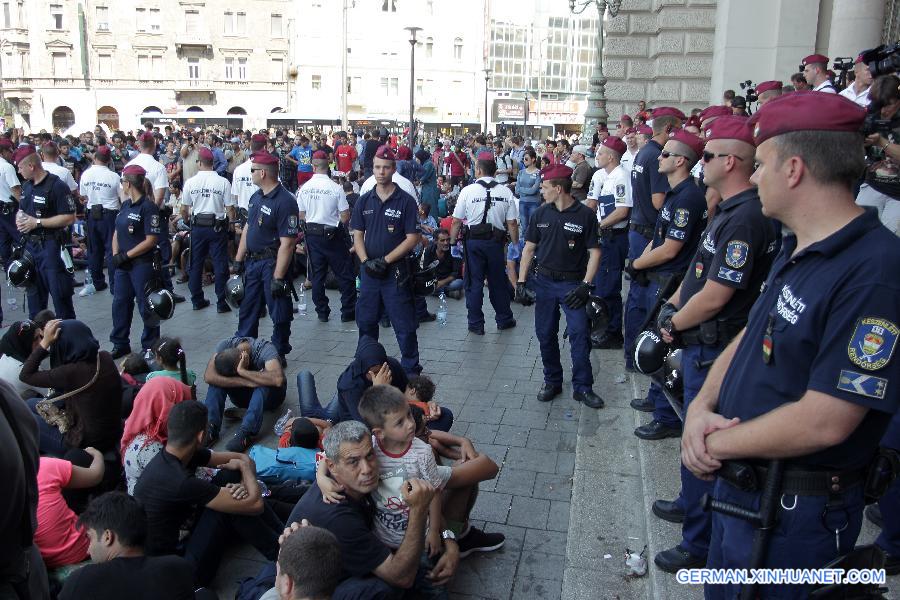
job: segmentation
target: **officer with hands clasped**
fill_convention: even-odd
[[[860,531],[866,492],[875,491],[864,484],[881,438],[900,402],[900,385],[895,353],[900,333],[900,241],[881,224],[874,210],[861,208],[854,203],[853,188],[864,168],[863,139],[859,132],[865,113],[858,105],[838,95],[810,91],[793,93],[771,101],[753,115],[757,168],[750,180],[757,185],[764,214],[780,221],[789,229],[744,330],[729,344],[709,370],[705,383],[687,410],[682,441],[682,462],[698,478],[715,481],[712,498],[756,510],[763,492],[758,485],[731,475],[752,468],[758,481],[765,481],[773,459],[785,468],[776,502],[778,526],[768,532],[767,554],[761,567],[789,569],[820,568],[853,548]],[[748,568],[755,530],[751,522],[714,511],[707,568]],[[804,584],[760,589],[762,597],[807,598],[809,590]],[[735,598],[737,585],[708,586],[707,598]],[[741,462],[746,469],[731,468]]]
[[[146,299],[147,283],[160,275],[157,268],[161,262],[157,248],[158,240],[166,224],[161,222],[158,208],[153,199],[153,190],[145,170],[137,165],[128,165],[122,170],[121,185],[125,200],[116,218],[112,244],[112,263],[114,270],[114,294],[112,310],[113,328],[109,337],[113,347],[112,358],[118,358],[131,353],[130,342],[130,332],[135,301],[144,324],[140,345],[147,351],[160,336],[159,320],[149,307]]]
[[[309,276],[312,283],[312,298],[320,321],[327,322],[330,314],[329,302],[325,290],[325,282],[329,266],[333,272],[341,292],[341,322],[354,322],[357,297],[352,259],[347,244],[346,231],[340,226],[348,224],[350,216],[349,206],[343,188],[330,179],[327,153],[320,150],[313,153],[312,160],[313,175],[296,194],[301,225],[305,232],[305,237]]]
[[[590,356],[589,322],[585,308],[600,261],[596,216],[591,209],[571,197],[572,168],[557,164],[544,169],[541,189],[545,203],[533,213],[526,235],[526,243],[522,254],[515,299],[525,305],[533,302],[525,284],[533,260],[537,261],[536,273],[533,279],[535,310],[535,330],[539,340],[544,373],[544,383],[536,398],[540,401],[550,401],[561,393],[563,376],[558,340],[560,308],[565,312],[573,366],[572,380],[574,399],[591,408],[602,408],[605,402],[592,390],[593,378]]]
[[[33,146],[20,146],[13,155],[19,172],[25,181],[22,190],[22,198],[16,218],[16,226],[21,235],[21,250],[31,255],[36,273],[32,284],[27,289],[29,316],[32,320],[37,313],[48,307],[48,298],[52,297],[56,315],[62,319],[75,319],[72,274],[67,271],[60,252],[69,253],[64,245],[68,240],[68,227],[75,222],[75,208],[68,187],[56,176],[45,170]]]
[[[664,342],[683,347],[681,363],[683,376],[684,405],[687,409],[703,384],[709,366],[729,342],[746,324],[748,314],[770,269],[777,246],[775,230],[772,221],[763,215],[758,193],[750,181],[754,166],[755,146],[747,117],[723,115],[710,125],[706,132],[706,145],[703,154],[705,182],[718,193],[706,197],[715,199],[706,209],[716,212],[703,235],[680,286],[659,312],[658,327]],[[653,513],[666,520],[682,523],[682,543],[655,556],[655,564],[665,571],[674,573],[683,568],[697,568],[705,565],[709,544],[711,516],[701,505],[702,495],[713,492],[711,483],[698,479],[681,465],[681,493],[675,502],[659,500],[653,504]]]
[[[386,313],[393,325],[402,356],[401,365],[408,374],[417,374],[421,372],[416,331],[417,323],[413,294],[412,273],[409,256],[420,239],[417,223],[417,207],[415,199],[393,182],[392,178],[396,168],[394,152],[384,144],[377,149],[373,162],[373,172],[376,183],[375,187],[362,195],[355,203],[350,224],[353,231],[355,252],[362,264],[356,319],[360,335],[378,339],[380,314]]]
[[[476,182],[461,189],[453,215],[450,237],[454,241],[465,218],[468,230],[465,235],[466,292],[465,296],[468,314],[468,330],[478,335],[484,335],[484,316],[482,309],[484,282],[486,277],[490,300],[495,312],[495,317],[498,330],[510,329],[516,325],[511,309],[512,291],[506,273],[506,244],[508,239],[518,240],[517,212],[513,200],[513,195],[509,188],[498,184],[494,177],[497,168],[494,156],[491,152],[481,152],[476,158],[475,168]]]
[[[200,310],[210,305],[203,292],[203,271],[207,256],[211,254],[215,278],[215,290],[217,301],[217,312],[225,313],[231,310],[225,299],[228,270],[228,223],[236,218],[230,182],[213,171],[214,157],[212,151],[205,147],[198,149],[199,168],[197,173],[185,182],[182,192],[182,218],[191,224],[191,239],[189,277],[189,285],[194,310]]]
[[[629,267],[633,279],[645,275],[648,281],[645,311],[649,315],[657,301],[660,288],[673,277],[680,280],[693,256],[706,223],[707,213],[706,200],[703,192],[694,182],[689,172],[703,153],[703,140],[693,134],[679,130],[671,134],[659,156],[659,172],[667,177],[670,189],[667,193],[656,223],[653,240]],[[642,404],[631,403],[633,407],[648,412],[653,411],[653,421],[635,429],[635,435],[647,441],[679,436],[681,432],[681,422],[658,385],[652,382],[647,397]]]
[[[251,156],[251,174],[253,181],[259,188],[250,198],[247,225],[243,230],[235,258],[234,272],[244,275],[244,296],[239,309],[239,323],[235,337],[257,338],[260,315],[264,303],[273,322],[272,342],[281,356],[283,365],[286,356],[292,349],[290,342],[290,324],[293,319],[291,296],[292,285],[289,272],[299,226],[296,198],[278,181],[279,160],[264,150]]]

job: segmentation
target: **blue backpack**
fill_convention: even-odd
[[[317,450],[298,447],[272,448],[260,445],[254,445],[249,452],[249,456],[254,460],[258,477],[265,482],[281,483],[291,480],[315,480],[316,458]]]

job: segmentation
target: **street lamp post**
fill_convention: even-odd
[[[602,62],[604,39],[603,24],[606,11],[613,17],[617,15],[622,0],[569,0],[570,11],[574,14],[581,14],[591,5],[597,8],[598,16],[598,22],[596,44],[596,54],[593,68],[589,82],[590,90],[588,97],[588,105],[585,112],[583,129],[580,141],[584,144],[591,144],[594,130],[599,123],[606,124],[609,115],[606,110],[605,85],[607,81],[603,73]]]
[[[484,113],[485,125],[484,132],[486,136],[488,132],[489,123],[488,102],[489,81],[492,71],[493,70],[487,67],[484,69],[485,87],[485,92]]]
[[[411,57],[410,78],[410,112],[409,121],[408,144],[411,151],[414,147],[415,131],[414,108],[415,72],[415,52],[417,32],[423,29],[419,27],[406,27],[405,29],[410,32]]]

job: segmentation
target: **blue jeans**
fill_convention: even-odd
[[[540,202],[525,201],[520,199],[519,205],[520,237],[523,241],[524,240],[532,215],[536,209],[540,206]]]
[[[441,287],[437,287],[432,295],[439,296],[442,291],[444,292],[455,291],[464,289],[464,280],[459,278],[458,278]]]
[[[263,411],[275,409],[282,404],[285,398],[286,384],[279,388],[269,387],[243,388],[244,387],[226,388],[210,385],[204,403],[208,409],[209,423],[216,431],[220,431],[226,396],[237,406],[248,409],[241,424],[241,430],[251,436],[257,435],[263,423]]]
[[[302,417],[315,418],[337,422],[339,413],[339,404],[336,392],[328,406],[323,408],[318,398],[313,374],[307,370],[303,370],[298,373],[297,378],[297,383],[300,413]]]

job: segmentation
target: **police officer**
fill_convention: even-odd
[[[880,512],[882,521],[880,525],[882,530],[875,543],[885,554],[885,562],[884,566],[887,576],[900,574],[900,477],[897,477],[878,502],[878,508]],[[881,441],[881,446],[900,453],[900,412],[894,414],[890,424]],[[868,509],[866,513],[869,517],[869,511],[877,508],[873,506]]]
[[[394,153],[387,145],[381,145],[376,152],[373,161],[373,176],[376,181],[375,187],[361,196],[355,203],[350,224],[353,231],[355,251],[363,267],[360,274],[360,285],[356,316],[360,336],[368,335],[377,341],[379,333],[378,323],[381,313],[385,312],[393,325],[402,357],[401,363],[407,374],[417,374],[421,372],[416,331],[417,322],[412,289],[411,270],[408,258],[420,239],[417,223],[417,208],[415,199],[393,182],[396,158]]]
[[[533,284],[535,291],[535,330],[539,340],[544,373],[544,383],[537,396],[538,401],[549,402],[562,392],[562,370],[558,340],[560,307],[565,314],[571,350],[573,398],[591,408],[602,408],[605,402],[592,390],[593,377],[590,359],[589,325],[585,308],[600,261],[596,214],[571,196],[572,168],[557,164],[544,169],[541,189],[545,203],[535,211],[530,222],[522,255],[515,298],[524,304],[529,303],[525,283],[534,258],[538,262]]]
[[[861,528],[865,472],[900,400],[895,350],[900,336],[900,287],[892,274],[900,272],[900,241],[879,223],[876,213],[854,204],[853,188],[864,167],[863,141],[859,131],[865,112],[839,95],[799,91],[767,104],[752,116],[758,167],[750,179],[758,188],[764,214],[780,221],[789,229],[744,329],[711,366],[703,386],[688,408],[682,440],[682,462],[695,475],[706,480],[716,475],[713,498],[757,510],[762,491],[752,484],[739,489],[730,469],[720,469],[723,461],[740,461],[756,471],[758,481],[766,481],[768,460],[781,459],[785,469],[776,503],[778,526],[769,531],[764,568],[817,569],[853,548]],[[755,531],[752,523],[714,511],[707,568],[747,568]],[[808,588],[798,585],[770,590],[783,598],[807,598]],[[707,598],[735,597],[735,585],[709,586]]]
[[[638,258],[652,240],[659,210],[662,206],[669,188],[667,177],[659,172],[659,156],[670,132],[680,128],[685,119],[684,113],[674,108],[660,107],[654,110],[652,137],[640,150],[635,158],[632,170],[632,189],[633,207],[631,211],[628,238],[629,243],[628,260],[633,261]],[[626,370],[633,370],[633,358],[631,350],[646,318],[647,305],[652,303],[648,298],[648,286],[645,282],[632,280],[624,309],[624,341]]]
[[[627,150],[625,142],[617,136],[608,136],[598,145],[596,157],[598,169],[606,175],[598,189],[593,190],[593,197],[589,197],[587,205],[597,211],[598,226],[600,238],[601,257],[600,266],[594,279],[595,293],[605,301],[610,317],[606,330],[591,338],[592,347],[602,349],[618,349],[623,347],[622,323],[623,317],[621,292],[622,286],[622,272],[628,252],[628,220],[632,205],[631,178],[619,162]]]
[[[501,185],[495,180],[496,162],[492,153],[484,152],[477,155],[475,167],[476,182],[468,185],[461,190],[454,211],[450,234],[452,239],[456,239],[464,218],[467,223],[467,232],[465,236],[465,285],[469,332],[484,336],[483,283],[487,277],[489,295],[494,311],[498,330],[510,329],[516,325],[510,305],[512,292],[506,273],[506,257],[505,246],[508,239],[518,239],[517,211],[513,201],[513,193],[505,186]]]
[[[34,147],[29,145],[19,147],[14,156],[19,172],[25,181],[19,210],[16,216],[16,224],[24,250],[31,254],[35,262],[36,276],[34,284],[27,289],[29,316],[32,320],[37,313],[48,307],[48,296],[52,298],[56,315],[63,319],[75,319],[73,301],[73,280],[64,263],[61,252],[69,253],[65,245],[69,241],[68,227],[75,222],[75,207],[67,187],[59,178],[44,169]]]
[[[706,223],[707,211],[705,196],[690,175],[690,171],[703,152],[703,140],[697,136],[679,129],[671,135],[659,156],[659,172],[666,176],[670,190],[666,195],[664,204],[658,216],[653,239],[641,255],[631,263],[630,270],[634,278],[644,276],[648,279],[645,313],[649,315],[657,301],[659,289],[674,277],[680,280],[693,256]],[[635,409],[653,413],[653,421],[635,429],[635,435],[647,441],[680,436],[681,422],[656,382],[651,384],[647,396],[643,403],[631,402]]]
[[[189,285],[194,310],[200,310],[210,305],[203,292],[203,270],[206,258],[211,253],[215,279],[215,289],[217,301],[217,312],[226,313],[231,311],[225,299],[225,285],[229,274],[228,261],[228,222],[235,217],[234,203],[229,182],[214,171],[214,155],[208,148],[202,146],[199,150],[199,171],[185,183],[182,192],[182,215],[185,221],[191,223],[191,241]]]
[[[88,263],[93,283],[98,292],[107,288],[106,278],[103,271],[104,259],[109,273],[109,283],[114,286],[114,274],[112,260],[112,240],[115,230],[116,218],[120,208],[120,177],[109,168],[111,153],[108,146],[99,146],[94,153],[93,164],[80,177],[80,194],[84,199],[87,217]]]
[[[149,350],[160,336],[159,319],[148,306],[146,300],[146,286],[152,279],[160,277],[158,269],[160,261],[157,245],[164,226],[153,198],[153,189],[145,170],[137,165],[127,165],[122,172],[121,185],[125,200],[115,220],[115,230],[112,241],[112,262],[115,280],[113,288],[114,296],[112,310],[113,328],[109,338],[113,345],[112,358],[118,358],[130,354],[130,332],[135,302],[143,321],[141,345],[144,350]]]
[[[706,184],[719,192],[713,197],[726,199],[707,208],[715,213],[703,235],[680,286],[660,312],[658,326],[664,341],[683,346],[681,362],[684,386],[684,407],[688,407],[701,388],[709,366],[746,323],[748,314],[771,267],[777,246],[775,230],[771,220],[764,216],[757,191],[749,180],[753,171],[755,146],[747,118],[738,116],[723,116],[708,128],[703,159]],[[654,513],[669,521],[683,522],[681,544],[656,554],[655,563],[665,571],[674,573],[683,568],[702,567],[706,562],[710,533],[710,513],[701,507],[701,496],[712,492],[712,485],[695,477],[681,466],[681,494],[676,502],[656,501],[653,506]]]
[[[347,246],[345,228],[349,222],[350,210],[342,187],[328,177],[329,168],[327,154],[323,151],[315,151],[312,158],[313,176],[297,194],[300,221],[305,224],[305,237],[309,276],[312,283],[312,296],[320,322],[327,322],[330,314],[329,302],[325,290],[325,281],[329,266],[336,277],[341,293],[341,322],[354,322],[357,296],[352,260]]]
[[[252,159],[248,158],[245,162],[235,168],[232,180],[232,185],[231,189],[234,203],[238,210],[246,213],[249,205],[249,199],[259,188],[253,181],[251,170]],[[250,149],[251,155],[261,151],[265,151],[267,140],[264,134],[257,133],[251,136]]]
[[[168,178],[165,168],[154,157],[156,153],[156,139],[151,132],[145,132],[139,137],[140,153],[125,165],[136,165],[142,167],[146,173],[146,177],[151,183],[153,190],[152,199],[159,209],[159,217],[163,225],[160,232],[158,240],[162,261],[164,265],[170,264],[172,259],[171,241],[168,231],[168,221],[172,213],[172,208],[164,203],[165,193],[168,188]],[[171,291],[175,302],[185,302],[185,297],[174,292],[171,280],[171,271],[165,267],[162,271],[162,276],[165,287]]]
[[[833,94],[837,94],[837,91],[830,79],[827,71],[829,60],[826,56],[819,54],[813,54],[804,58],[800,66],[802,72],[809,85],[812,86],[812,91],[816,91]]]
[[[11,164],[14,148],[13,143],[7,138],[0,138],[0,260],[5,266],[9,261],[13,243],[20,238],[15,222],[15,217],[21,197],[22,189],[15,167]]]
[[[283,359],[292,349],[290,342],[290,324],[293,319],[291,296],[290,267],[295,246],[299,223],[296,200],[278,181],[278,159],[264,150],[251,155],[253,183],[260,188],[250,199],[247,225],[243,230],[236,256],[236,272],[244,274],[244,298],[240,305],[238,329],[235,336],[257,338],[259,319],[264,302],[273,323],[272,341]]]

